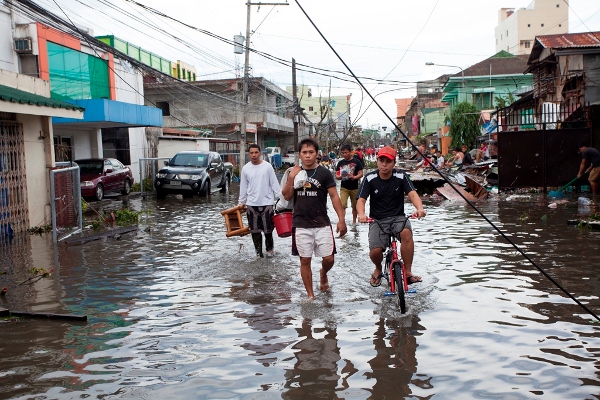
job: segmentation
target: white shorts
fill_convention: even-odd
[[[327,225],[326,227],[310,228],[292,228],[292,255],[299,256],[305,258],[311,258],[313,255],[317,257],[326,257],[335,254],[336,250],[332,227]]]

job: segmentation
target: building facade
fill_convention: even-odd
[[[36,226],[50,225],[50,189],[49,172],[54,166],[53,128],[52,117],[83,118],[83,108],[75,105],[51,98],[50,82],[20,72],[24,70],[36,71],[37,59],[30,58],[22,60],[17,51],[29,51],[33,45],[33,39],[28,40],[25,48],[19,49],[13,39],[13,32],[19,27],[14,20],[14,15],[8,7],[0,5],[0,176],[0,240]]]
[[[156,105],[162,109],[165,135],[173,130],[193,130],[202,132],[203,136],[211,138],[211,150],[218,151],[225,155],[229,155],[228,160],[236,164],[240,149],[239,145],[241,138],[241,127],[244,111],[244,104],[242,100],[242,79],[238,78],[189,82],[159,81],[149,77],[143,84],[147,103]],[[246,133],[246,143],[257,143],[262,147],[281,147],[283,151],[292,150],[294,146],[293,102],[290,94],[264,78],[249,78],[248,105],[246,109],[246,121],[251,130]],[[308,130],[302,125],[299,130],[300,138],[308,135]]]
[[[312,128],[312,133],[319,140],[325,141],[337,139],[340,139],[347,135],[351,123],[350,116],[350,106],[351,94],[346,96],[331,96],[329,90],[323,90],[317,93],[315,89],[305,85],[299,85],[297,88],[297,96],[300,107],[304,109],[304,114]],[[287,86],[286,91],[291,94],[293,91],[293,86]]]
[[[558,0],[533,0],[527,8],[503,8],[498,11],[498,24],[495,29],[495,37],[496,53],[504,51],[517,55],[528,55],[531,51],[535,37],[539,35],[556,34],[568,33],[568,14],[569,6],[567,2]]]

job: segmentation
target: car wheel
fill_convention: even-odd
[[[157,199],[165,199],[167,195],[167,194],[164,190],[158,189],[156,191]]]
[[[124,182],[124,184],[123,188],[121,192],[124,195],[128,195],[131,191],[131,183],[129,179],[126,179]]]
[[[101,201],[104,197],[104,189],[102,184],[98,184],[95,191],[95,196],[96,200]]]
[[[226,176],[224,180],[224,182],[221,188],[221,192],[225,193],[229,191],[230,180],[228,176]]]
[[[211,183],[210,180],[207,179],[204,184],[201,188],[199,192],[199,196],[202,197],[207,197],[210,192]]]

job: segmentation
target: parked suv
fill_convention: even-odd
[[[157,199],[163,199],[169,194],[181,194],[185,197],[191,197],[195,195],[205,196],[216,190],[227,191],[231,181],[233,166],[230,162],[223,162],[219,153],[206,151],[183,151],[178,153],[170,160],[166,162],[164,167],[158,171],[154,184],[157,192]]]

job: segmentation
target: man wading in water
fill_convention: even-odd
[[[255,144],[251,144],[248,149],[248,153],[250,160],[243,168],[240,179],[240,191],[238,203],[247,205],[247,212],[248,222],[257,257],[263,258],[262,236],[261,232],[265,233],[266,257],[274,257],[274,243],[272,234],[274,227],[272,220],[274,213],[274,202],[275,196],[279,197],[280,187],[273,168],[271,164],[260,159],[261,154],[260,147]]]
[[[311,263],[313,254],[318,257],[322,257],[320,276],[320,290],[325,291],[329,289],[327,273],[334,265],[334,255],[336,251],[331,223],[327,211],[327,195],[331,198],[332,205],[338,216],[337,231],[343,237],[346,233],[345,212],[337,192],[335,181],[331,172],[326,168],[317,164],[318,144],[314,139],[308,138],[301,141],[298,146],[302,167],[294,166],[289,175],[288,179],[282,190],[282,195],[287,200],[294,198],[294,205],[292,225],[292,255],[300,256],[300,265],[301,275],[309,300],[314,300]]]

